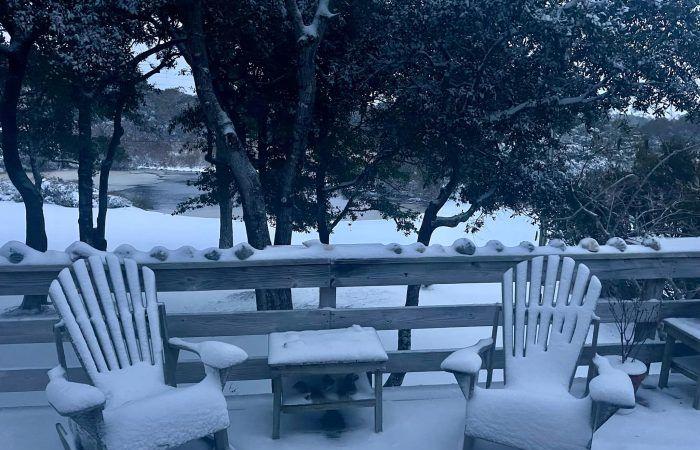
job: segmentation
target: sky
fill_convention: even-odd
[[[171,69],[163,69],[160,73],[156,74],[149,79],[149,83],[159,89],[179,88],[183,92],[189,94],[195,94],[194,84],[189,67],[181,56],[176,63],[176,67]],[[157,63],[157,60],[149,60],[141,65],[142,70],[148,70],[149,64]]]

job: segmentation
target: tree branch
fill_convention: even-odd
[[[322,21],[335,16],[329,9],[329,0],[318,0],[317,7],[312,22],[308,25],[305,24],[300,10],[296,0],[285,0],[286,9],[292,23],[295,35],[298,42],[303,43],[306,41],[313,41],[319,37],[319,28]]]
[[[155,54],[163,50],[176,46],[180,43],[185,41],[185,38],[180,38],[167,41],[157,45],[145,51],[140,53],[130,60],[128,64],[132,66],[135,66],[146,59],[150,56]]]
[[[524,110],[547,105],[562,106],[568,106],[576,104],[585,104],[600,100],[606,97],[607,93],[598,94],[591,96],[593,93],[597,92],[604,83],[606,79],[603,79],[592,86],[580,95],[571,97],[561,97],[557,95],[552,95],[538,100],[532,99],[513,106],[507,109],[493,113],[485,117],[486,122],[495,122],[512,116]]]
[[[495,188],[491,188],[487,192],[483,194],[475,201],[474,201],[466,211],[450,216],[439,216],[434,219],[433,224],[434,229],[441,227],[446,227],[453,228],[468,220],[476,213],[483,203],[485,201],[492,197],[495,193]]]

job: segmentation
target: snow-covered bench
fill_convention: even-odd
[[[233,345],[212,341],[189,343],[177,338],[167,339],[164,305],[157,303],[154,273],[147,267],[141,267],[141,275],[134,259],[124,259],[123,263],[112,253],[104,257],[96,256],[77,261],[69,268],[64,268],[50,287],[49,294],[61,318],[56,327],[56,342],[60,365],[49,372],[50,381],[46,389],[48,400],[58,413],[70,419],[70,432],[57,423],[60,438],[66,450],[88,449],[127,450],[144,450],[170,448],[203,437],[210,439],[216,450],[229,450],[227,431],[229,420],[227,406],[222,390],[226,370],[248,358],[244,351]],[[204,364],[206,376],[201,382],[184,388],[176,388],[174,378],[179,350],[195,352]],[[65,376],[66,362],[63,344],[63,334],[68,336],[93,385],[68,381]]]
[[[594,313],[601,288],[600,282],[583,263],[576,265],[573,259],[550,255],[546,260],[541,256],[520,263],[503,275],[503,345],[505,356],[505,386],[501,389],[484,389],[476,386],[484,352],[493,349],[493,339],[484,339],[475,345],[456,352],[443,361],[442,368],[454,374],[467,400],[464,445],[464,449],[472,449],[477,438],[527,450],[569,450],[590,448],[593,433],[604,419],[604,409],[633,407],[635,403],[634,391],[628,375],[612,367],[606,359],[597,355],[592,359],[598,374],[589,384],[590,395],[583,398],[574,397],[569,391],[581,352],[592,323],[596,323],[592,345],[595,350],[597,335],[597,318]]]
[[[659,387],[664,388],[668,386],[668,380],[671,370],[677,371],[692,379],[696,380],[697,384],[693,405],[694,409],[700,409],[700,318],[669,318],[662,321],[661,328],[666,333],[664,352],[662,363],[662,367],[659,379]],[[677,341],[686,345],[698,353],[698,355],[673,357],[674,346]]]

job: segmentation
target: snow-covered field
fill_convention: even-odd
[[[110,210],[108,215],[107,238],[111,249],[126,242],[138,249],[149,249],[157,244],[173,249],[185,245],[201,248],[216,246],[218,241],[218,219],[176,216],[131,207]],[[468,237],[481,246],[491,239],[499,239],[506,245],[516,245],[523,240],[534,240],[536,229],[529,218],[521,216],[512,217],[511,212],[503,211],[486,220],[482,230],[473,234],[466,234],[463,227],[437,229],[431,243],[450,244],[457,238]],[[341,222],[331,237],[331,243],[397,243],[404,244],[415,242],[415,235],[408,236],[398,231],[391,220],[374,219],[352,222]],[[45,210],[49,248],[55,250],[63,250],[70,244],[78,239],[77,218],[77,208],[68,208],[45,204]],[[20,203],[0,201],[0,215],[5,219],[0,227],[0,242],[11,240],[24,241],[24,206]],[[245,241],[245,230],[241,221],[234,221],[234,240],[238,242]],[[306,233],[294,233],[293,244],[318,237],[314,232]],[[443,207],[442,213],[448,215],[463,210],[460,206],[452,202]]]

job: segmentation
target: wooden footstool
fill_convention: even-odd
[[[375,407],[375,432],[382,432],[382,374],[385,370],[388,357],[374,328],[355,326],[343,329],[319,330],[294,332],[270,333],[269,338],[269,351],[268,362],[271,374],[273,394],[273,439],[278,439],[280,435],[280,417],[282,412],[292,412],[308,410],[333,410],[352,406]],[[357,381],[357,391],[347,395],[329,395],[309,397],[284,387],[284,377],[304,375],[315,376],[364,373],[373,373],[373,388],[362,375]]]

